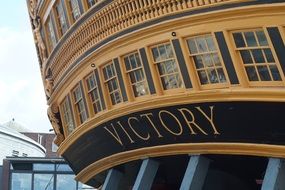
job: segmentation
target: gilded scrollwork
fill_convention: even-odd
[[[29,8],[29,14],[31,18],[32,22],[33,32],[36,46],[37,46],[38,51],[40,59],[41,67],[42,71],[45,64],[47,58],[46,47],[46,46],[41,35],[41,23],[40,18],[38,15],[38,1],[36,0],[30,0],[28,10]]]
[[[28,9],[30,16],[32,19],[33,20],[35,19],[38,13],[38,8],[37,4],[38,6],[38,1],[36,0],[29,0],[29,4]]]
[[[53,91],[53,81],[52,77],[47,77],[44,82],[45,90],[46,95],[48,99],[50,98]]]
[[[56,138],[54,142],[55,144],[60,145],[64,139],[64,137],[61,131],[62,128],[59,115],[58,108],[58,107],[54,105],[50,105],[47,111],[48,117],[53,128],[56,135]]]
[[[36,45],[37,45],[39,51],[39,55],[41,59],[41,61],[42,61],[44,65],[45,64],[47,57],[46,51],[46,47],[43,40],[40,32],[41,28],[40,18],[39,17],[35,17],[37,18],[33,21],[34,29],[33,31]],[[44,67],[43,65],[41,66]]]

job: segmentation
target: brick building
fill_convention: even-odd
[[[53,143],[55,136],[55,134],[51,133],[44,133],[26,132],[21,133],[27,136],[40,144],[44,147],[46,148],[46,156],[47,158],[51,158],[58,157],[56,152],[58,147]]]

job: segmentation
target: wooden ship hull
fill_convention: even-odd
[[[44,85],[49,106],[48,115],[57,136],[55,141],[59,146],[58,152],[70,165],[79,181],[102,189],[231,189],[274,189],[275,184],[283,188],[283,182],[278,179],[285,171],[283,162],[285,146],[285,59],[285,2],[281,0],[171,0],[114,0],[86,1],[82,0],[27,1]]]

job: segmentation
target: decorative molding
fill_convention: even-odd
[[[188,154],[219,154],[242,155],[260,156],[267,157],[285,157],[285,146],[281,146],[262,144],[240,143],[185,143],[181,144],[167,145],[161,146],[151,147],[130,151],[119,153],[100,160],[90,165],[77,174],[75,179],[80,181],[86,183],[93,177],[101,172],[111,168],[115,166],[136,160],[139,160],[146,157],[152,158],[153,157],[173,155]]]
[[[101,124],[111,120],[118,117],[144,110],[152,109],[162,107],[194,103],[213,102],[222,102],[252,101],[269,102],[285,102],[285,91],[278,88],[274,89],[276,90],[270,89],[222,89],[209,91],[193,92],[189,91],[188,93],[181,94],[177,94],[174,96],[154,96],[147,101],[122,104],[122,106],[115,108],[106,112],[101,112],[95,117],[89,120],[83,124],[77,127],[62,143],[59,147],[58,151],[61,155],[74,143],[84,134]]]
[[[30,18],[32,23],[32,27],[33,31],[34,39],[39,57],[39,60],[42,73],[43,74],[46,66],[47,58],[47,51],[46,46],[43,39],[41,35],[41,19],[38,14],[39,10],[39,5],[38,0],[30,0],[28,1],[29,5],[28,7]]]
[[[141,1],[143,0],[118,0],[107,5],[102,9],[101,9],[79,26],[65,41],[61,46],[48,61],[48,68],[51,68],[54,74],[54,81],[56,86],[69,67],[93,46],[98,44],[109,37],[124,30],[143,23],[166,16],[180,13],[191,10],[195,10],[198,8],[204,8],[233,3],[244,2],[239,0],[208,0],[204,1],[196,0],[191,1],[169,0],[163,0],[160,2],[149,0]]]
[[[56,140],[55,138],[54,143],[58,145],[58,146],[64,141],[64,137],[62,133],[62,127],[60,118],[59,113],[58,106],[53,104],[49,106],[47,111],[48,117],[53,128],[56,135]]]

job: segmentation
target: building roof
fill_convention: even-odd
[[[9,128],[10,129],[12,129],[16,131],[21,133],[24,132],[30,132],[32,131],[26,128],[22,125],[16,122],[14,118],[12,120],[3,124],[3,126],[5,126]]]
[[[19,139],[23,141],[25,141],[38,147],[44,151],[45,153],[46,151],[46,150],[43,146],[32,139],[22,134],[18,131],[12,127],[9,126],[11,125],[0,125],[0,133]],[[20,126],[19,124],[18,126]]]

